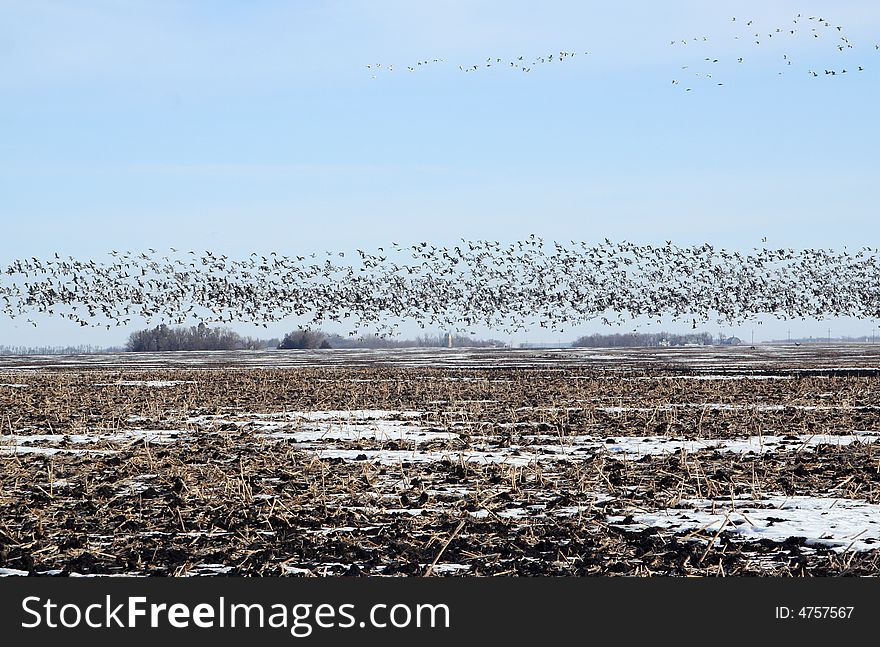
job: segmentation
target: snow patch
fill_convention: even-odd
[[[676,507],[653,513],[635,512],[632,516],[633,523],[619,527],[638,529],[653,527],[665,528],[680,533],[699,531],[713,535],[723,526],[735,539],[753,541],[768,539],[775,542],[783,542],[791,538],[804,537],[806,545],[829,547],[838,552],[850,550],[861,552],[880,549],[880,506],[861,500],[804,496],[783,497],[777,496],[754,500],[749,499],[725,500],[690,499],[681,501]],[[620,525],[621,517],[609,517],[608,521]]]

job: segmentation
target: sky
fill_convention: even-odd
[[[453,245],[462,238],[514,241],[534,233],[548,240],[708,243],[744,251],[763,245],[798,248],[876,245],[880,132],[876,118],[880,81],[880,4],[868,0],[823,2],[623,2],[325,1],[2,1],[0,11],[0,268],[22,256],[69,255],[108,261],[110,249],[191,248],[244,257],[273,250],[289,255],[318,250],[374,249],[392,242]],[[21,319],[0,319],[0,345],[120,345],[135,328],[85,329],[65,320],[40,319],[36,328]],[[871,334],[872,321],[780,322],[770,317],[724,331],[759,340],[776,337]],[[559,63],[532,64],[526,73],[508,63],[563,52],[578,52]],[[566,330],[563,339],[594,332],[620,332],[597,323]],[[296,325],[291,319],[259,335],[281,335]],[[534,330],[512,341],[555,341]],[[254,326],[235,326],[243,334],[258,334]]]

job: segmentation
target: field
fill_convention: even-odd
[[[269,351],[0,358],[0,574],[128,575],[866,575],[880,570],[880,415],[880,346],[864,345],[598,350]]]

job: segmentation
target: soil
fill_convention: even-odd
[[[553,362],[544,354],[509,354],[493,365],[477,352],[471,365],[402,361],[399,354],[346,364],[340,361],[274,366],[270,352],[259,366],[253,358],[182,362],[178,353],[167,366],[131,366],[129,354],[116,361],[51,363],[20,358],[0,364],[0,568],[35,575],[428,575],[818,575],[874,575],[880,566],[878,550],[842,550],[795,535],[780,541],[739,533],[735,527],[680,530],[639,523],[640,514],[687,509],[691,500],[711,500],[730,507],[774,497],[812,496],[880,504],[880,454],[872,434],[880,434],[880,353],[851,352],[843,359],[807,349],[775,362],[771,354],[738,366],[703,349],[702,362],[646,359]],[[615,449],[624,440],[650,444],[665,438],[690,444],[643,454]],[[731,451],[705,443],[771,437],[779,442],[756,451]],[[860,433],[861,441],[833,442]]]

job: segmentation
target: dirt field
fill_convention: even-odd
[[[880,345],[599,350],[288,351],[0,358],[0,574],[277,575],[875,575],[880,565],[880,384]]]

